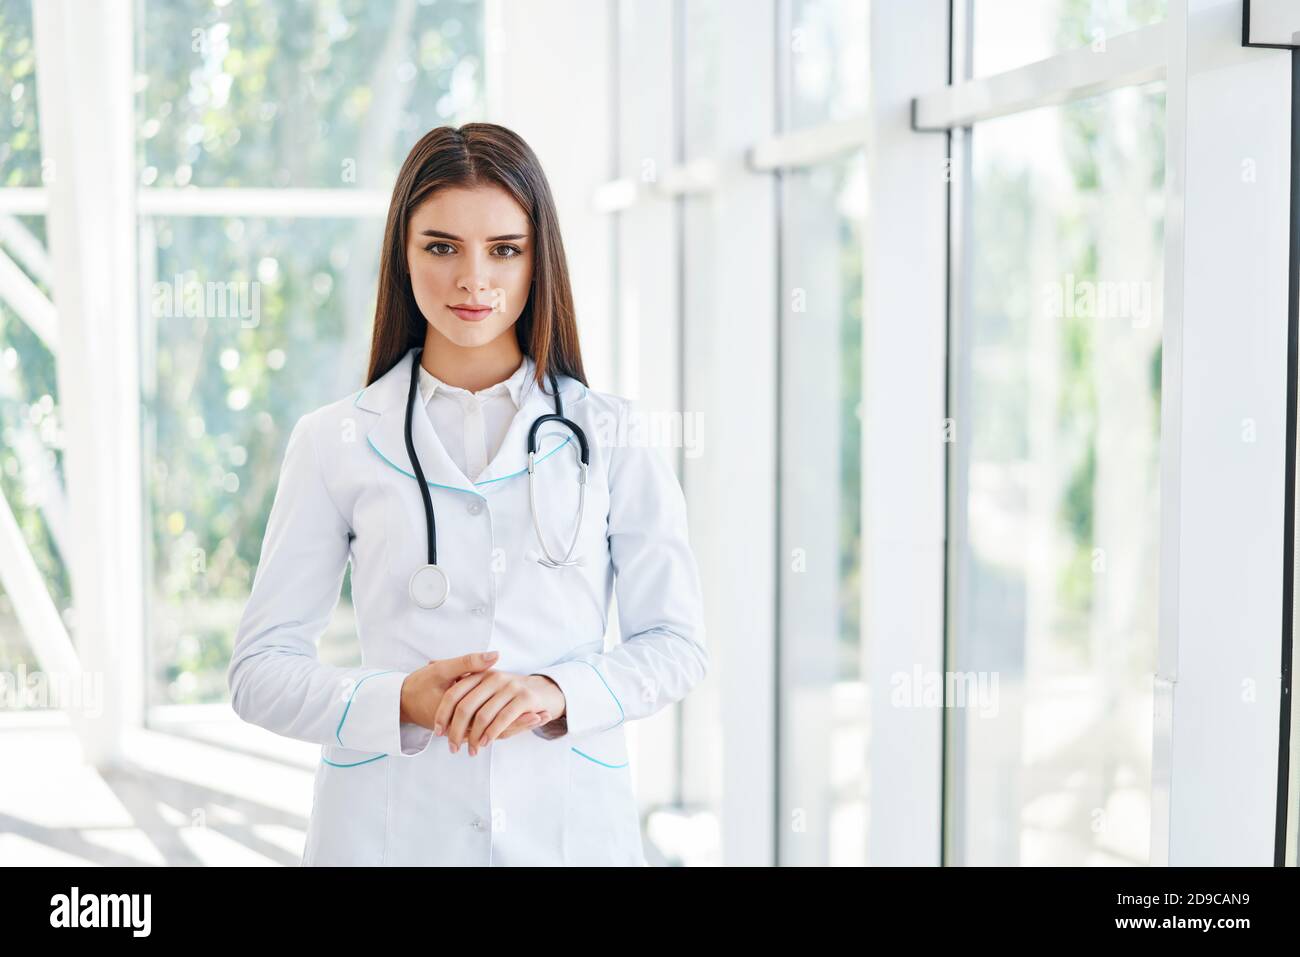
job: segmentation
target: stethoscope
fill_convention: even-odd
[[[584,511],[589,455],[587,439],[582,429],[563,415],[563,407],[555,375],[551,370],[549,377],[555,400],[556,412],[539,416],[532,424],[527,437],[527,452],[530,511],[536,534],[544,556],[538,562],[554,569],[581,564],[582,558],[570,559],[580,533]],[[569,428],[578,440],[580,448],[579,503],[577,519],[572,538],[563,558],[555,559],[546,545],[537,516],[534,479],[537,429],[546,421],[556,421]],[[420,488],[426,521],[428,563],[416,569],[410,578],[409,591],[413,602],[421,608],[433,609],[443,605],[450,593],[450,581],[446,572],[437,565],[437,549],[435,520],[431,497],[412,439],[412,423],[422,350],[417,350],[412,365],[405,420],[405,441],[409,458]]]

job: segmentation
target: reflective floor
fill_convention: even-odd
[[[0,725],[0,867],[70,865],[163,866],[297,866],[301,859],[311,801],[315,748],[305,744],[300,757],[284,748],[274,757],[255,756],[252,749],[266,743],[235,724],[195,726],[195,735],[232,735],[231,749],[168,733],[141,731],[130,735],[122,766],[100,772],[84,762],[78,741],[70,726],[26,719],[23,725]]]

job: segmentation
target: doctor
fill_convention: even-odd
[[[700,586],[680,486],[662,453],[626,438],[630,402],[586,386],[563,246],[549,186],[534,153],[516,134],[492,123],[433,129],[414,146],[398,175],[388,215],[366,388],[301,417],[290,435],[250,597],[242,616],[228,673],[233,708],[243,720],[321,746],[304,865],[645,865],[626,738],[627,725],[685,697],[707,671]],[[361,667],[338,667],[320,662],[316,645],[334,610],[349,561]],[[620,641],[604,649],[611,598],[616,596]]]

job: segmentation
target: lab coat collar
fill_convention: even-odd
[[[526,355],[519,385],[521,399],[498,453],[473,483],[457,468],[439,439],[425,410],[419,409],[412,422],[412,439],[427,485],[485,496],[507,480],[527,474],[527,435],[535,418],[555,411],[553,396],[540,390],[533,378],[535,362]],[[410,374],[416,348],[411,349],[390,369],[358,394],[355,406],[380,415],[365,437],[372,450],[387,464],[414,479],[415,475],[406,448],[404,430]],[[552,421],[539,427],[537,461],[539,468],[544,461],[576,460],[576,440],[566,428]],[[556,373],[566,417],[573,418],[573,407],[586,396],[586,386],[570,377]],[[575,456],[551,454],[570,442],[575,446]]]

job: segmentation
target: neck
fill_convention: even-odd
[[[424,369],[443,382],[472,392],[487,388],[508,378],[516,371],[523,360],[523,354],[512,331],[508,331],[486,345],[474,347],[461,347],[440,334],[430,325],[427,330],[420,363]]]

